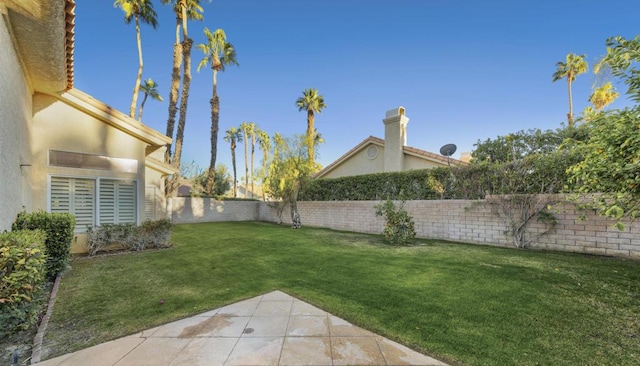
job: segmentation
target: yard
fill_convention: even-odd
[[[63,278],[52,318],[44,341],[45,359],[278,289],[311,303],[351,322],[450,363],[471,365],[640,364],[640,261],[572,254],[508,249],[418,239],[412,247],[391,247],[384,244],[380,236],[340,232],[314,228],[293,229],[268,223],[243,222],[179,225],[174,227],[172,249],[74,260],[71,269]]]

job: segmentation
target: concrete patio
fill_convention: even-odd
[[[192,366],[205,365],[373,365],[447,365],[437,360],[421,354],[390,340],[355,326],[318,308],[279,291],[275,291],[224,307],[82,350],[38,363],[37,366],[57,366],[84,365],[99,366],[188,365]]]

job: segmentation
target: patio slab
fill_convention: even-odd
[[[35,364],[39,366],[53,366],[90,365],[119,366],[136,365],[173,366],[186,365],[229,366],[234,365],[253,366],[280,365],[284,366],[311,365],[431,365],[446,366],[446,364],[431,357],[421,354],[395,342],[353,325],[318,308],[280,291],[276,291],[157,327],[135,334]]]

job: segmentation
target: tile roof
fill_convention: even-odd
[[[74,60],[75,38],[75,6],[76,8],[75,0],[66,0],[65,7],[65,45],[67,78],[66,83],[66,90],[72,89],[74,84]]]

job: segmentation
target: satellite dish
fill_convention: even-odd
[[[455,152],[457,148],[458,147],[454,144],[446,144],[440,148],[440,154],[444,156],[448,157],[452,156]]]

